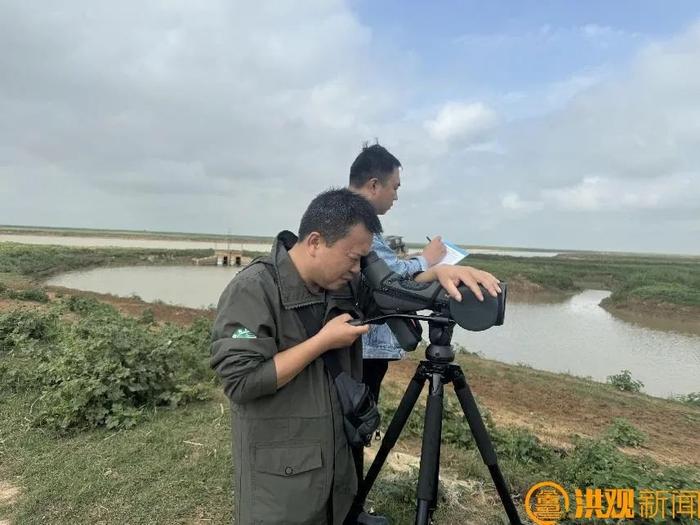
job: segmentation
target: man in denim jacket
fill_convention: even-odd
[[[380,144],[365,146],[354,161],[350,170],[349,189],[363,195],[373,206],[378,216],[389,211],[393,204],[398,198],[397,193],[400,186],[400,174],[401,162]],[[373,326],[368,334],[363,335],[363,380],[369,387],[378,402],[381,382],[388,368],[388,361],[402,359],[404,352],[387,324]],[[426,270],[440,261],[446,253],[446,249],[439,236],[435,237],[423,250],[421,255],[408,259],[399,259],[381,234],[373,234],[372,248],[388,265],[395,272],[407,277],[413,276]]]

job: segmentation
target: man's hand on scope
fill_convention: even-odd
[[[479,286],[481,285],[494,297],[501,292],[500,281],[490,273],[468,266],[440,265],[428,269],[428,270],[417,275],[415,279],[418,282],[431,282],[437,280],[450,296],[460,302],[463,298],[457,288],[461,282],[467,286],[481,302],[483,299],[483,295]]]
[[[433,266],[442,260],[446,253],[446,246],[442,241],[441,236],[435,236],[425,247],[422,252],[422,256],[426,259],[429,268]]]
[[[325,324],[316,337],[319,338],[321,346],[327,350],[346,347],[351,345],[359,336],[369,331],[369,325],[359,326],[355,326],[348,323],[352,318],[349,314],[345,313],[335,317]]]

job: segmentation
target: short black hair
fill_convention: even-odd
[[[316,196],[311,202],[302,217],[299,229],[299,241],[303,240],[312,232],[316,231],[322,236],[327,245],[332,245],[337,241],[345,237],[355,225],[362,224],[373,234],[382,233],[382,227],[375,210],[368,200],[358,194],[347,189],[330,189]]]
[[[350,186],[357,188],[361,188],[368,181],[373,178],[377,178],[383,185],[396,168],[402,167],[400,161],[385,148],[377,143],[373,145],[369,146],[365,144],[362,150],[351,165],[349,179]]]

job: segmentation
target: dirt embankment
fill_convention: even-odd
[[[685,305],[679,305],[658,301],[631,298],[622,303],[614,303],[606,298],[601,303],[601,307],[622,320],[662,330],[671,330],[696,334],[700,334],[700,307]]]
[[[544,287],[541,284],[535,283],[521,276],[517,276],[508,280],[508,301],[535,303],[551,303],[560,302],[565,300],[573,295],[573,293]]]
[[[111,305],[125,315],[138,317],[148,310],[152,311],[155,319],[160,322],[169,322],[184,325],[188,325],[197,318],[204,317],[214,319],[215,311],[210,310],[196,309],[162,303],[149,303],[135,297],[120,297],[109,294],[103,294],[60,287],[51,286],[46,288],[52,301],[58,294],[88,297],[92,297]],[[24,302],[19,304],[28,304]]]
[[[601,384],[569,376],[515,366],[463,354],[458,360],[475,395],[488,410],[497,425],[525,427],[545,442],[556,447],[567,448],[572,446],[572,438],[576,435],[594,438],[599,437],[616,418],[625,418],[649,437],[641,448],[624,450],[630,454],[647,456],[665,465],[693,465],[700,468],[700,457],[694,451],[700,450],[700,410],[683,404],[645,395],[620,392]],[[386,381],[402,392],[416,371],[418,355],[410,359],[391,363]],[[454,396],[449,388],[446,395]]]

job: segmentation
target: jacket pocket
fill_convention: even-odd
[[[302,524],[321,523],[325,521],[327,499],[325,477],[320,442],[278,442],[276,443],[263,443],[256,445],[254,453],[253,492],[252,513],[255,523],[264,524]]]

